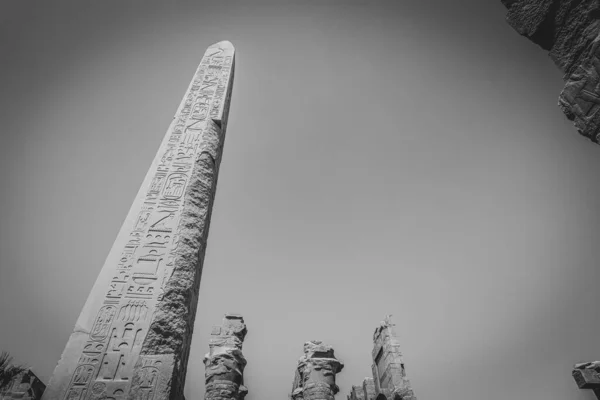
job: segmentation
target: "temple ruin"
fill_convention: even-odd
[[[344,366],[342,362],[335,358],[334,350],[331,346],[324,344],[320,341],[309,341],[304,344],[304,355],[299,359],[297,368],[295,374],[291,396],[291,400],[333,400],[335,395],[339,392],[339,388],[336,384],[335,380],[336,374],[340,372]]]
[[[400,345],[389,314],[375,330],[373,335],[372,366],[372,372],[373,378],[366,378],[363,382],[362,386],[353,386],[347,400],[417,400],[410,383],[406,376],[405,366],[400,349]]]
[[[205,400],[243,400],[248,391],[244,385],[243,372],[247,362],[242,353],[242,345],[247,332],[243,317],[236,314],[225,314],[222,325],[213,327],[209,346],[210,350],[204,357],[206,390],[205,395]]]

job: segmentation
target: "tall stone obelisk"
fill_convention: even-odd
[[[166,400],[183,399],[183,390],[212,208],[225,135],[234,74],[234,48],[230,42],[224,41],[208,47],[179,107],[82,311],[45,392],[42,400]]]

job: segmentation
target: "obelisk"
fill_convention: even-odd
[[[176,113],[82,311],[45,392],[42,400],[167,400],[182,399],[188,359],[212,208],[225,135],[234,74],[234,48],[230,42],[224,41],[208,47]],[[95,268],[82,264],[82,268]]]

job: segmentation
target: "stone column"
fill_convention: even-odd
[[[410,382],[407,378],[400,350],[400,345],[393,327],[391,316],[387,316],[376,329],[373,336],[374,347],[372,352],[373,362],[372,368],[376,394],[384,394],[385,398],[389,400],[417,400],[411,387]]]
[[[168,400],[182,399],[187,365],[212,208],[225,136],[234,69],[234,48],[230,42],[223,41],[209,47],[195,73],[90,294],[43,396],[43,400]],[[82,261],[81,268],[97,268]]]
[[[572,375],[577,384],[580,389],[592,389],[596,397],[600,400],[600,361],[593,362],[588,362],[584,363],[576,364],[572,372]]]
[[[210,351],[204,356],[206,389],[205,400],[243,400],[248,392],[243,380],[243,372],[247,362],[242,353],[242,346],[247,330],[242,315],[226,314],[222,325],[213,327],[209,346]]]
[[[318,341],[309,341],[304,344],[304,354],[299,360],[291,396],[293,400],[333,400],[335,395],[339,392],[339,388],[335,383],[335,377],[343,368],[344,364],[335,358],[333,348]]]
[[[363,400],[365,399],[365,395],[363,386],[359,386],[353,385],[350,393],[347,397],[347,400]]]
[[[373,378],[365,378],[363,381],[363,386],[364,400],[374,400],[377,394],[375,388],[375,386]]]

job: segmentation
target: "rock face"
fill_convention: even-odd
[[[309,341],[304,344],[304,355],[299,359],[295,377],[291,396],[292,400],[333,400],[335,395],[339,392],[339,388],[335,382],[336,374],[343,370],[344,364],[335,358],[333,347],[324,344],[320,341]]]
[[[365,399],[365,395],[364,390],[362,386],[357,386],[353,385],[350,393],[347,398],[347,400],[363,400]]]
[[[564,74],[565,86],[559,97],[558,104],[568,118],[573,121],[578,131],[584,136],[596,143],[600,140],[600,69],[600,0],[500,0],[508,9],[507,21],[519,33],[528,38],[548,52],[551,58]]]
[[[234,64],[234,47],[226,41],[209,46],[180,105],[91,292],[44,394],[43,400],[93,400],[100,399],[125,400],[182,399],[187,365],[212,208],[225,136],[229,105],[232,91]]]
[[[31,370],[27,370],[14,377],[9,385],[0,392],[0,400],[37,400],[41,399],[46,387]]]
[[[206,388],[205,400],[243,400],[248,392],[247,388],[243,385],[243,372],[247,362],[242,353],[242,346],[247,330],[242,316],[234,314],[228,314],[224,317],[222,326],[213,327],[209,346],[210,351],[204,356]]]
[[[362,387],[363,400],[416,400],[415,396],[408,379],[407,379],[399,343],[391,321],[391,316],[387,316],[376,329],[373,336],[374,347],[372,353],[373,363],[372,368],[373,378],[365,378]],[[348,399],[353,400],[358,397],[354,394],[356,386],[354,386]]]

